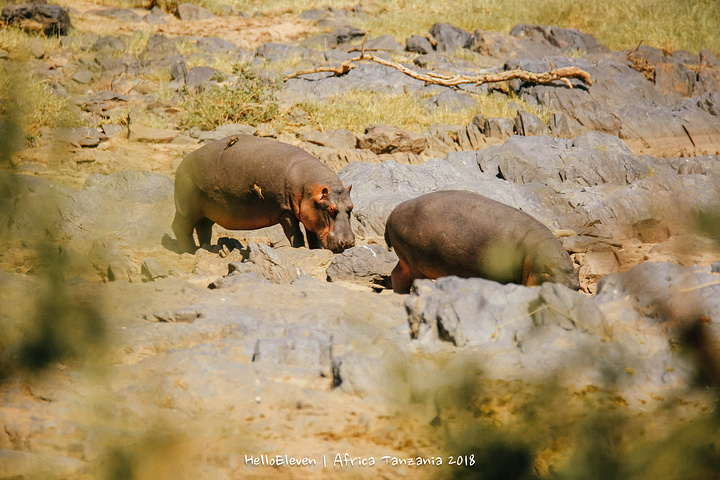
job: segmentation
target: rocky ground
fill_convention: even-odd
[[[659,449],[690,426],[709,425],[717,385],[717,340],[720,336],[720,270],[716,224],[720,187],[720,63],[712,52],[664,52],[646,45],[627,52],[611,51],[589,35],[556,27],[519,25],[510,32],[464,31],[443,23],[407,39],[369,38],[364,47],[383,57],[406,51],[409,69],[459,73],[489,73],[518,68],[535,73],[572,65],[591,73],[592,86],[577,80],[540,85],[520,80],[455,89],[427,84],[380,64],[365,61],[343,76],[317,72],[287,80],[274,96],[294,126],[278,134],[271,124],[230,124],[211,130],[181,125],[179,92],[234,84],[239,75],[217,75],[209,60],[244,62],[260,76],[342,63],[353,56],[364,35],[353,26],[363,9],[306,11],[298,18],[251,17],[230,11],[221,17],[185,4],[176,17],[157,10],[121,9],[74,1],[63,3],[77,32],[50,49],[42,41],[30,42],[31,59],[20,64],[81,110],[83,127],[42,129],[29,147],[7,133],[6,147],[15,149],[8,168],[0,172],[2,237],[0,248],[3,383],[0,387],[0,478],[268,478],[493,476],[493,472],[583,478],[593,465],[579,460],[603,434],[616,440],[599,450],[618,461],[617,475],[640,465],[653,472],[637,453],[635,440]],[[241,132],[271,137],[303,147],[329,165],[352,190],[357,246],[343,253],[290,248],[279,226],[247,233],[215,229],[212,249],[178,255],[172,234],[174,170],[183,156],[206,141]],[[453,278],[417,282],[411,295],[399,296],[386,289],[395,258],[383,243],[384,221],[396,204],[420,194],[441,189],[468,189],[522,209],[556,232],[580,269],[581,293],[553,284],[529,287]],[[475,116],[462,125],[437,124],[422,134],[374,124],[360,135],[344,130],[314,131],[302,103],[357,89],[417,95],[430,108],[462,108],[477,101],[468,92],[507,96],[550,111],[547,122],[517,106],[513,119]],[[262,455],[304,459],[314,465],[266,466]],[[127,45],[137,31],[150,38],[142,51],[133,54]],[[665,458],[688,458],[680,447],[663,450]],[[14,52],[0,52],[6,67],[19,64]],[[718,440],[698,429],[699,448]],[[705,469],[692,464],[672,479]],[[705,374],[705,388],[696,388],[697,373]],[[408,465],[410,458],[428,462],[422,466]],[[5,132],[18,130],[4,119]]]

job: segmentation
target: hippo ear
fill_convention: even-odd
[[[328,186],[324,185],[317,185],[312,191],[312,196],[316,201],[321,202],[325,202],[329,200],[329,196],[330,190]]]
[[[348,193],[350,193],[352,188],[352,185],[349,185],[347,188]]]

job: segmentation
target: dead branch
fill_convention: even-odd
[[[356,66],[353,62],[370,61],[398,70],[406,75],[429,84],[436,84],[446,86],[456,86],[464,84],[474,84],[479,85],[487,83],[493,83],[506,81],[518,78],[529,82],[541,84],[558,80],[564,82],[569,88],[573,88],[569,78],[579,79],[589,86],[593,85],[590,74],[576,67],[568,67],[556,69],[551,65],[551,71],[542,73],[535,73],[522,70],[513,70],[492,74],[482,74],[473,76],[433,73],[435,72],[423,73],[417,72],[398,63],[378,57],[364,50],[364,44],[359,56],[345,61],[338,67],[321,67],[297,72],[286,77],[285,80],[308,74],[322,72],[331,72],[338,76],[343,75]]]

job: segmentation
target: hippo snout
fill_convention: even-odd
[[[341,253],[345,250],[354,246],[355,244],[355,239],[353,234],[351,233],[348,235],[338,235],[335,233],[330,233],[326,238],[326,243],[323,247],[330,250],[334,253]]]

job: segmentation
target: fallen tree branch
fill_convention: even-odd
[[[329,66],[300,71],[287,76],[285,80],[303,75],[322,72],[331,72],[338,76],[343,75],[357,66],[353,62],[364,61],[372,61],[381,65],[396,69],[409,76],[427,83],[448,86],[455,86],[472,83],[477,85],[500,82],[518,78],[529,82],[541,84],[558,80],[564,82],[569,88],[573,88],[569,78],[579,79],[589,86],[593,85],[590,74],[576,67],[568,67],[556,69],[551,65],[551,71],[542,73],[535,73],[522,70],[513,70],[492,74],[482,74],[473,76],[461,75],[449,75],[430,72],[426,73],[417,72],[398,63],[378,57],[367,52],[363,48],[359,56],[345,61],[338,67]]]

